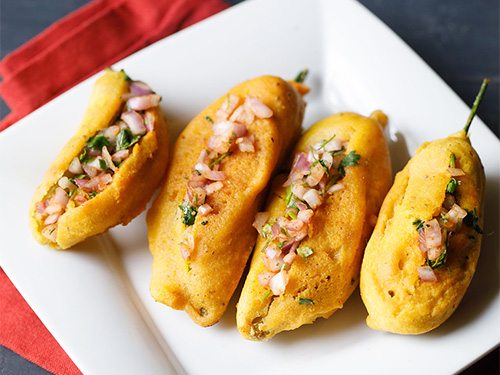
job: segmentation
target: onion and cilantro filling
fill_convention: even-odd
[[[425,264],[417,269],[419,277],[422,281],[435,282],[438,280],[434,270],[445,266],[447,259],[449,248],[450,237],[461,229],[463,223],[464,224],[471,227],[479,233],[483,233],[478,224],[479,219],[476,213],[476,209],[469,211],[463,208],[458,204],[457,197],[457,189],[461,182],[458,178],[465,175],[464,171],[460,168],[456,168],[456,156],[451,152],[448,171],[451,177],[447,185],[445,198],[438,215],[427,221],[416,219],[413,223],[418,233],[419,248],[426,258]]]
[[[343,189],[344,185],[341,181],[345,176],[347,167],[357,166],[360,156],[354,150],[346,153],[347,142],[337,139],[334,134],[331,138],[322,141],[310,147],[309,152],[296,153],[290,173],[283,186],[288,187],[285,199],[286,207],[283,215],[270,222],[268,212],[257,213],[253,226],[266,241],[263,251],[264,255],[262,259],[267,270],[258,275],[259,284],[264,287],[269,287],[273,295],[278,296],[284,293],[289,280],[288,272],[297,254],[304,259],[314,255],[314,248],[299,245],[308,235],[312,218],[317,208],[322,205],[327,196]],[[311,304],[315,302],[302,297],[299,304]]]
[[[207,200],[211,195],[223,188],[226,175],[221,169],[223,160],[235,152],[246,152],[251,153],[255,152],[255,135],[249,134],[247,126],[251,124],[257,119],[266,119],[273,116],[273,111],[258,99],[254,97],[248,96],[243,99],[235,95],[228,95],[216,113],[217,117],[215,121],[208,116],[204,117],[208,124],[212,126],[213,134],[208,140],[206,148],[202,150],[196,163],[193,168],[191,177],[187,184],[186,196],[179,206],[183,224],[187,227],[183,234],[183,239],[181,243],[181,255],[186,260],[191,256],[194,246],[192,226],[195,222],[197,216],[205,216],[212,212],[213,208]],[[204,220],[203,225],[208,224]]]
[[[110,125],[88,139],[79,155],[72,160],[65,173],[49,191],[44,199],[36,204],[36,214],[43,227],[41,233],[52,242],[56,240],[58,219],[68,210],[83,205],[105,189],[113,181],[113,176],[118,170],[120,166],[130,155],[133,147],[146,134],[154,128],[154,119],[148,110],[159,105],[161,97],[154,93],[144,82],[128,80],[129,90],[123,97],[123,103],[118,118]]]

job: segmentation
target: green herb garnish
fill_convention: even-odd
[[[263,302],[268,298],[271,293],[271,290],[267,290],[266,292],[261,299],[262,303]]]
[[[353,150],[354,151],[351,151],[342,159],[338,168],[340,175],[345,176],[345,168],[350,166],[354,166],[357,165],[359,160],[361,156],[358,154]]]
[[[82,152],[79,156],[79,161],[82,163],[86,163],[90,160],[90,156],[88,155],[87,148],[85,147]]]
[[[309,73],[309,70],[306,68],[298,73],[294,80],[295,82],[299,83],[303,83],[307,77]]]
[[[221,163],[223,159],[230,155],[230,153],[229,151],[219,155],[216,159],[212,160],[209,164],[209,167],[212,168],[212,167]]]
[[[88,194],[90,198],[94,198],[98,193],[95,191],[93,191],[89,193]]]
[[[202,225],[207,225],[208,223],[208,221],[204,220],[206,221],[202,221],[201,224]]]
[[[99,161],[99,165],[102,170],[104,170],[108,169],[108,167],[107,162],[103,159],[98,159]]]
[[[109,140],[102,134],[98,134],[93,137],[89,138],[86,143],[86,147],[100,150],[105,146],[109,146],[110,144]]]
[[[459,180],[458,182],[455,178],[451,178],[448,183],[446,189],[446,193],[453,194],[455,193],[455,191],[459,184]]]
[[[305,259],[312,255],[314,252],[314,250],[310,247],[306,246],[302,246],[297,249],[297,254],[301,256],[301,257]]]
[[[424,221],[420,219],[416,219],[412,224],[415,226],[417,231],[420,232],[422,230],[423,230],[425,222]]]
[[[455,165],[456,157],[454,153],[451,153],[450,156],[449,165],[451,168],[455,168]]]
[[[334,134],[333,136],[326,140],[323,140],[320,146],[320,149],[323,149],[328,143],[334,139],[336,135]]]
[[[477,233],[482,234],[483,234],[483,230],[482,229],[479,225],[479,218],[477,214],[476,208],[475,208],[471,211],[470,211],[466,209],[467,213],[467,216],[463,219],[463,223],[468,226],[474,229]]]
[[[298,303],[301,305],[309,305],[314,304],[314,301],[311,299],[307,298],[299,297],[299,299]]]
[[[181,209],[183,215],[182,220],[184,225],[190,226],[194,224],[197,213],[198,212],[196,207],[190,205],[188,201],[183,201],[182,205],[177,206]]]
[[[442,252],[439,257],[435,260],[433,261],[429,259],[427,259],[427,265],[433,269],[436,269],[441,267],[444,266],[447,259],[447,247],[445,246]]]
[[[205,115],[205,120],[206,120],[211,124],[215,123],[214,122],[211,117],[207,115],[206,117]]]
[[[133,145],[138,142],[141,137],[140,135],[136,135],[134,136],[130,130],[131,129],[125,128],[119,132],[119,133],[116,140],[116,149],[117,151],[125,149],[127,149]]]

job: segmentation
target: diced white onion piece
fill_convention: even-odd
[[[330,153],[326,152],[321,155],[321,159],[325,165],[328,169],[332,166],[333,162],[333,157]]]
[[[281,257],[277,257],[271,260],[268,256],[264,256],[261,258],[265,266],[269,271],[273,272],[277,272],[280,270],[284,263],[282,258]]]
[[[102,156],[108,167],[109,168],[110,168],[114,173],[117,169],[112,160],[112,158],[106,146],[103,146],[102,151]]]
[[[208,204],[202,204],[198,209],[198,213],[202,216],[208,215],[214,209]]]
[[[229,119],[230,121],[237,122],[242,124],[249,125],[254,121],[255,116],[251,110],[247,110],[247,109],[244,105],[240,105],[242,106],[237,107]]]
[[[57,226],[56,224],[52,224],[46,226],[42,229],[41,234],[48,239],[53,242],[56,242],[57,230]]]
[[[72,190],[77,187],[75,185],[70,181],[68,177],[64,176],[58,180],[58,186],[65,190]]]
[[[46,208],[44,213],[50,215],[62,212],[64,210],[65,206],[65,205],[58,203],[53,203],[49,205]]]
[[[447,214],[447,218],[455,223],[457,223],[467,216],[467,212],[465,210],[455,203],[448,212]]]
[[[208,172],[211,170],[209,166],[204,163],[200,162],[199,162],[195,164],[194,169],[195,170],[201,174]]]
[[[76,175],[83,173],[83,170],[80,162],[78,157],[75,157],[71,162],[68,169],[69,171],[70,172]]]
[[[184,230],[183,235],[183,239],[181,243],[180,242],[181,254],[185,261],[189,258],[195,246],[194,236],[193,231],[193,227],[189,227]]]
[[[215,181],[222,181],[226,179],[226,176],[224,172],[220,171],[217,171],[209,170],[205,172],[204,171],[203,176],[210,180]]]
[[[114,143],[120,131],[120,127],[117,125],[112,125],[102,131],[102,134],[112,143]]]
[[[95,157],[92,161],[85,165],[84,163],[83,167],[86,172],[85,166],[91,167],[96,169],[97,171],[101,171],[104,169],[102,168],[101,167],[101,160],[105,162],[105,163],[107,167],[107,164],[105,160],[100,156]],[[90,177],[90,175],[88,172],[87,175],[88,173]]]
[[[297,219],[301,221],[306,224],[309,223],[314,214],[314,211],[311,209],[305,209],[307,210],[302,210],[298,212],[297,217]]]
[[[221,154],[226,152],[230,149],[231,145],[231,135],[227,135],[215,134],[209,138],[207,146],[209,150],[216,152]]]
[[[448,172],[454,177],[464,176],[465,174],[463,170],[459,168],[450,168],[452,167],[448,168]]]
[[[283,261],[287,264],[292,264],[293,261],[296,256],[296,255],[295,251],[291,251],[286,255],[284,256]]]
[[[130,95],[133,96],[139,96],[151,94],[153,92],[149,86],[145,83],[141,81],[132,81],[129,85]]]
[[[55,213],[50,215],[44,220],[44,224],[47,225],[53,224],[57,222],[59,217],[62,215],[59,213]]]
[[[153,107],[157,107],[159,105],[161,98],[158,94],[151,94],[150,95],[138,96],[133,97],[127,100],[127,107],[132,110],[139,111],[146,110]]]
[[[242,152],[251,152],[249,153],[255,152],[255,149],[253,140],[253,136],[249,137],[247,137],[237,138],[235,142],[238,146],[239,150]]]
[[[98,174],[99,170],[96,168],[88,164],[82,164],[82,167],[85,173],[90,177],[94,177]]]
[[[252,224],[255,229],[256,229],[260,234],[263,226],[264,226],[267,221],[269,217],[269,213],[267,212],[258,212],[255,217],[253,224]]]
[[[140,135],[146,133],[146,128],[144,124],[144,121],[141,115],[134,111],[128,111],[121,114],[121,119],[127,124],[131,131],[133,135]]]
[[[339,139],[335,138],[331,140],[322,148],[326,151],[329,152],[331,152],[338,151],[342,149],[342,141]]]
[[[437,219],[433,219],[425,222],[424,228],[426,244],[428,249],[434,247],[440,246],[442,242],[441,228]]]
[[[440,247],[433,247],[428,249],[427,253],[427,257],[429,260],[434,261],[439,258],[439,257],[443,251],[444,250],[443,247],[439,246]]]
[[[274,295],[281,295],[284,293],[289,280],[289,276],[287,271],[285,270],[281,270],[281,271],[270,279],[269,284],[270,287]]]
[[[264,287],[268,286],[269,284],[270,279],[274,276],[274,273],[268,272],[263,272],[259,274],[257,276],[259,284]]]
[[[223,183],[219,181],[212,183],[207,185],[205,188],[207,195],[210,195],[219,190],[223,188]]]
[[[293,184],[291,188],[292,193],[298,198],[301,199],[303,199],[304,194],[306,193],[308,189],[302,185],[300,184]]]
[[[57,187],[55,191],[54,197],[52,199],[51,204],[58,204],[64,207],[65,207],[68,202],[69,198],[65,190],[60,187]]]
[[[147,131],[151,131],[154,129],[155,123],[155,119],[156,119],[152,112],[148,111],[146,111],[143,116],[144,118],[144,123],[147,129]]]
[[[203,149],[200,153],[199,157],[197,162],[200,163],[206,163],[206,158],[207,160],[208,153],[206,149]]]
[[[216,113],[216,116],[220,119],[225,120],[231,115],[233,111],[238,105],[240,101],[239,97],[231,94],[231,95],[226,96],[220,108]]]
[[[248,96],[245,101],[245,106],[251,110],[255,115],[257,117],[262,119],[263,118],[268,118],[272,117],[273,113],[273,112],[270,108],[257,98]]]
[[[341,190],[344,189],[344,184],[342,183],[338,183],[333,185],[328,189],[328,193],[332,194],[333,193]]]
[[[417,268],[418,274],[419,274],[419,278],[423,281],[432,282],[436,282],[437,278],[433,270],[428,266],[422,266]]]
[[[320,182],[322,178],[325,173],[325,171],[320,163],[316,163],[310,170],[310,175],[306,177],[306,182],[310,187],[314,187],[315,186]]]
[[[45,211],[47,207],[47,202],[45,201],[40,201],[42,202],[37,202],[35,206],[35,209],[38,214],[45,214]]]
[[[126,159],[129,155],[129,150],[127,149],[123,149],[125,150],[120,150],[114,153],[111,158],[112,160],[113,161],[119,163]]]
[[[317,190],[313,189],[310,189],[304,194],[303,199],[312,209],[314,209],[322,204],[322,198],[320,194]]]
[[[238,138],[245,136],[247,133],[247,127],[243,124],[235,122],[232,123],[234,124],[233,131],[235,135],[237,139]]]
[[[265,250],[265,252],[266,256],[270,259],[274,259],[278,257],[280,255],[280,251],[275,248],[271,246],[267,246]]]

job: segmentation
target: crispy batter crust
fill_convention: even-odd
[[[442,268],[434,270],[438,282],[423,282],[419,278],[416,268],[424,264],[425,258],[418,246],[418,234],[412,222],[416,219],[429,220],[438,213],[445,197],[445,190],[450,177],[448,171],[450,154],[454,153],[457,159],[457,166],[465,172],[466,176],[460,177],[461,184],[458,188],[458,202],[461,207],[470,210],[476,208],[478,215],[482,218],[483,193],[485,180],[483,167],[477,154],[462,131],[450,137],[423,144],[402,171],[398,173],[394,184],[384,201],[375,230],[367,246],[361,272],[361,293],[363,301],[368,311],[367,324],[374,329],[404,334],[418,334],[427,332],[439,326],[454,312],[461,300],[474,274],[480,250],[481,235],[464,225],[462,230],[451,237],[446,265]]]
[[[76,133],[63,148],[47,172],[40,186],[36,189],[29,212],[31,226],[33,234],[37,241],[55,248],[66,249],[91,236],[101,233],[118,224],[126,224],[143,210],[160,181],[168,163],[168,134],[166,122],[158,109],[150,110],[155,119],[155,129],[144,136],[139,143],[134,146],[131,154],[122,164],[113,177],[112,183],[102,192],[79,207],[69,209],[59,218],[56,244],[40,234],[42,227],[35,217],[35,204],[43,199],[51,187],[55,185],[67,169],[73,158],[79,155],[89,137],[111,124],[121,108],[122,96],[127,90],[126,75],[122,72],[109,71],[99,78],[94,87],[87,110],[80,126]]]
[[[391,171],[389,153],[380,120],[384,126],[387,118],[381,112],[375,112],[370,119],[353,113],[342,113],[331,116],[317,123],[306,132],[296,147],[296,152],[309,151],[309,146],[329,138],[334,134],[341,139],[349,141],[347,152],[354,150],[361,155],[358,166],[346,168],[346,175],[342,181],[346,188],[329,196],[316,211],[312,221],[312,230],[301,245],[313,248],[315,253],[305,260],[297,255],[289,271],[290,279],[284,294],[280,296],[265,298],[267,289],[259,285],[257,275],[266,270],[262,260],[265,241],[262,237],[258,238],[250,269],[237,307],[237,326],[244,338],[255,340],[266,340],[283,331],[296,329],[302,325],[312,323],[319,317],[327,318],[341,308],[357,285],[361,261],[366,242],[373,228],[378,211],[391,182]],[[265,211],[270,213],[270,221],[282,215],[286,207],[284,199],[286,189],[282,187],[285,176],[275,180],[273,192]],[[303,305],[299,304],[299,297],[312,299],[315,304]]]
[[[252,227],[252,222],[261,200],[261,195],[278,163],[283,157],[299,134],[305,105],[299,93],[287,82],[277,77],[263,76],[243,83],[230,90],[228,94],[256,97],[274,111],[270,119],[259,119],[249,126],[249,132],[256,137],[256,153],[236,152],[225,159],[221,165],[227,176],[223,188],[210,196],[209,201],[214,210],[205,217],[198,216],[194,225],[195,248],[188,266],[182,258],[179,245],[185,228],[181,220],[181,213],[178,207],[186,193],[187,183],[200,153],[212,134],[211,125],[204,117],[216,118],[216,112],[226,98],[226,94],[206,108],[187,125],[175,144],[171,166],[164,185],[148,214],[148,235],[151,252],[154,258],[150,291],[155,300],[177,309],[184,309],[198,325],[209,326],[219,321],[240,279],[255,241],[256,233]],[[207,225],[201,225],[201,221],[207,221]]]

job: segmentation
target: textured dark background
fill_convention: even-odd
[[[471,104],[483,77],[489,77],[492,81],[478,113],[480,117],[498,136],[499,132],[499,7],[499,0],[359,0],[392,29],[432,67],[466,103]],[[0,0],[0,58],[33,37],[55,21],[88,2],[87,0]],[[25,374],[45,374],[46,372],[0,345],[0,375]],[[497,349],[465,371],[463,374],[499,374],[499,358]],[[8,112],[8,108],[0,100],[0,117],[4,117]],[[439,360],[439,352],[435,358],[423,359],[432,366],[432,360]],[[240,0],[230,0],[232,4]]]

